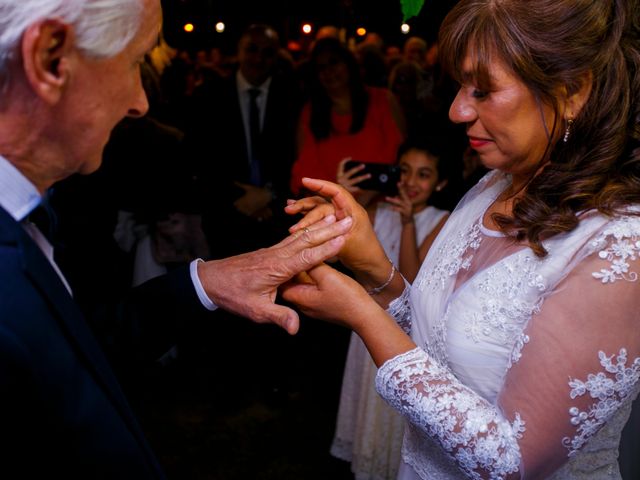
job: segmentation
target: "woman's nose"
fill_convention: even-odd
[[[471,103],[465,94],[464,89],[460,89],[452,103],[449,112],[449,117],[453,123],[468,123],[475,119],[476,112]]]

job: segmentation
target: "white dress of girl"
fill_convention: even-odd
[[[396,478],[400,461],[400,455],[404,425],[404,419],[388,405],[375,391],[375,378],[377,369],[363,343],[356,334],[352,333],[345,366],[335,435],[331,449],[331,455],[350,462],[356,480],[391,480]],[[400,214],[394,211],[389,204],[380,203],[376,209],[374,229],[386,253],[394,265],[398,265],[400,242],[402,227]],[[438,224],[448,212],[430,206],[414,215],[417,244],[420,245],[424,239]]]
[[[452,214],[432,246],[414,284],[390,305],[389,311],[412,336],[418,347],[382,364],[375,383],[380,394],[408,420],[402,451],[403,463],[398,478],[431,480],[473,478],[551,478],[555,480],[620,479],[617,456],[621,433],[640,388],[640,217],[631,215],[640,208],[628,206],[628,214],[611,218],[593,211],[581,213],[578,226],[571,232],[554,236],[542,242],[549,255],[539,259],[528,247],[483,226],[483,214],[510,182],[510,177],[494,170],[471,190]]]

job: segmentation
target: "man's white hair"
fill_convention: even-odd
[[[96,58],[108,58],[116,55],[122,51],[135,35],[138,29],[142,12],[142,0],[0,0],[0,87],[6,86],[8,69],[11,62],[20,58],[20,41],[28,26],[38,21],[49,18],[57,18],[73,26],[78,47],[87,55]]]

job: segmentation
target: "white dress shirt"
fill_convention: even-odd
[[[0,155],[0,205],[5,210],[18,222],[22,225],[24,229],[39,247],[60,278],[71,296],[73,291],[55,262],[53,254],[53,247],[37,226],[27,220],[27,216],[42,202],[42,197],[35,186],[12,164]]]

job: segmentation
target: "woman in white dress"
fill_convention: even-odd
[[[448,212],[430,205],[432,194],[445,188],[447,181],[447,165],[450,161],[446,149],[437,138],[409,139],[398,150],[398,165],[401,172],[398,197],[386,197],[386,202],[378,202],[366,209],[377,237],[389,258],[409,282],[413,281],[430,246],[448,216]],[[375,389],[375,378],[377,370],[365,346],[354,332],[351,338],[346,360],[334,439],[331,446],[331,454],[350,463],[355,480],[392,480],[396,478],[400,461],[400,452],[404,428],[403,418],[378,395]],[[338,180],[342,185],[353,193],[357,192],[361,168],[357,166],[348,170],[339,169]]]
[[[331,202],[309,197],[286,207],[290,213],[308,213],[292,230],[304,229],[329,212],[354,218],[353,226],[339,258],[355,272],[357,282],[322,264],[311,270],[306,282],[289,285],[282,294],[309,315],[347,325],[361,337],[378,368],[377,391],[409,421],[403,445],[400,479],[514,478],[535,479],[621,479],[616,459],[621,432],[640,387],[640,281],[640,12],[637,0],[461,0],[443,22],[439,43],[445,67],[462,84],[450,110],[451,120],[465,124],[471,145],[491,172],[464,197],[435,240],[413,285],[409,287],[390,265],[362,209],[344,189],[332,183],[308,179],[305,186]]]

